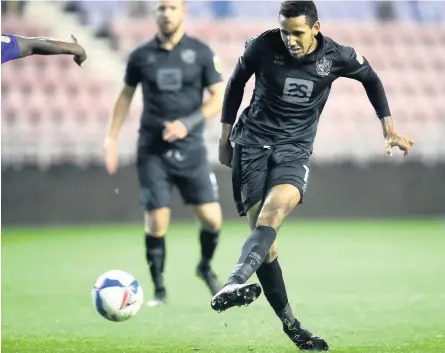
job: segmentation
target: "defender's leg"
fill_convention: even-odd
[[[222,222],[222,211],[219,203],[213,202],[195,206],[195,213],[201,224],[201,227],[199,236],[201,248],[201,258],[196,270],[196,275],[204,281],[208,287],[212,295],[214,295],[222,288],[222,284],[218,280],[216,275],[211,268],[211,262],[218,244],[220,231]]]
[[[138,157],[138,177],[140,185],[140,200],[144,210],[144,222],[146,259],[150,269],[151,276],[154,286],[154,299],[146,303],[150,306],[157,306],[166,302],[166,291],[164,283],[164,271],[166,254],[164,237],[167,232],[170,220],[170,205],[172,185],[160,156],[158,155],[139,152]]]
[[[146,304],[152,307],[166,303],[166,292],[164,282],[164,271],[166,254],[165,243],[165,235],[167,232],[170,219],[170,208],[165,207],[164,207],[150,211],[144,211],[144,218],[145,239],[146,253],[146,258],[150,268],[150,272],[155,289],[155,298]]]
[[[208,163],[206,151],[203,147],[191,150],[182,152],[184,159],[182,162],[177,162],[178,167],[173,176],[173,180],[179,191],[185,203],[193,206],[195,214],[200,222],[199,240],[201,247],[201,257],[196,269],[196,275],[203,280],[213,295],[219,291],[222,287],[211,267],[211,262],[218,244],[220,231],[222,222],[222,213],[221,208],[218,202],[218,188],[216,178]]]

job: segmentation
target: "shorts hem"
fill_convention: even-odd
[[[278,181],[271,183],[270,187],[268,188],[268,192],[274,187],[279,185],[283,185],[287,184],[291,185],[295,187],[299,190],[300,194],[300,199],[299,204],[302,204],[303,202],[304,194],[302,186],[296,183],[295,181],[289,180],[288,181],[284,180],[285,181]]]
[[[197,206],[199,206],[205,204],[214,203],[218,203],[219,201],[219,199],[215,199],[217,198],[214,199],[194,201],[183,201],[184,205]]]

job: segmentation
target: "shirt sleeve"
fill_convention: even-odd
[[[140,83],[141,79],[141,72],[139,64],[137,58],[137,52],[132,52],[129,57],[127,62],[125,76],[124,81],[126,85],[133,87],[137,86]]]
[[[365,58],[356,52],[354,48],[346,46],[339,46],[340,61],[339,76],[357,80],[363,84],[370,102],[373,106],[377,115],[381,119],[391,115],[387,97],[381,80]]]
[[[368,75],[370,67],[366,59],[358,53],[356,52],[354,48],[347,46],[339,46],[340,64],[340,76],[353,79],[360,81]]]
[[[218,56],[216,56],[210,48],[206,47],[202,54],[203,70],[203,75],[202,79],[204,88],[223,81],[222,74],[222,66]]]
[[[242,101],[244,92],[244,88],[249,79],[255,72],[257,68],[259,53],[259,46],[258,39],[250,39],[245,44],[245,50],[242,56],[239,58],[235,68],[228,82],[225,92],[221,118],[221,122],[227,124],[232,124],[236,121],[237,113]]]
[[[12,60],[18,59],[20,56],[20,49],[18,43],[18,42],[15,36],[6,34],[2,34],[1,37],[1,62],[2,64]]]

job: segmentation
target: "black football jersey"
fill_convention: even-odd
[[[378,90],[381,85],[380,81],[368,62],[351,47],[341,45],[321,34],[317,34],[318,46],[314,52],[299,60],[291,56],[281,38],[280,29],[273,29],[247,41],[244,54],[240,57],[226,89],[221,122],[231,124],[235,122],[238,109],[241,103],[245,85],[251,76],[255,74],[255,88],[249,105],[242,113],[231,135],[231,140],[241,145],[250,146],[259,146],[292,143],[298,143],[311,154],[319,119],[329,96],[332,84],[339,76],[355,79],[364,83],[373,82],[369,90]],[[380,93],[375,106],[377,115],[382,117],[390,115],[385,95],[383,90],[383,101]],[[376,78],[380,86],[375,84]],[[373,105],[377,100],[372,100]]]

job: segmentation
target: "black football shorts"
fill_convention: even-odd
[[[235,144],[232,165],[232,181],[234,198],[239,216],[245,216],[249,209],[264,199],[270,189],[275,186],[285,184],[290,184],[296,187],[300,192],[301,197],[300,204],[306,190],[310,170],[309,161],[309,155],[296,144],[289,144],[272,146],[256,147],[243,146]]]
[[[173,186],[177,187],[185,204],[194,205],[199,205],[218,201],[218,190],[216,178],[207,160],[207,152],[204,146],[197,148],[187,150],[169,149],[153,152],[147,151],[140,147],[137,156],[137,169],[140,188],[140,203],[147,212],[162,207],[170,207]]]

